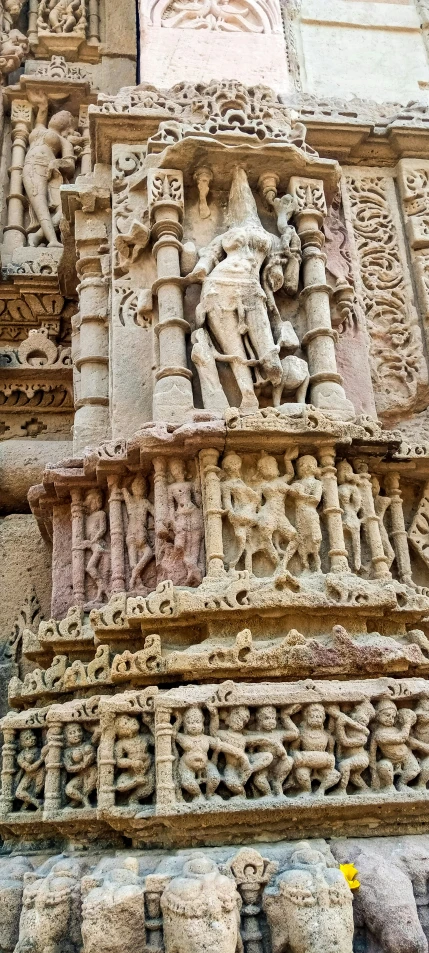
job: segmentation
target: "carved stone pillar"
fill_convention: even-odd
[[[109,518],[111,553],[111,592],[125,592],[125,564],[124,541],[124,530],[122,506],[123,497],[119,484],[121,479],[116,475],[110,475],[108,478],[109,494]]]
[[[85,175],[91,172],[92,168],[91,143],[90,140],[89,128],[88,105],[81,105],[79,111],[79,130],[83,140],[80,157],[80,174]],[[95,2],[98,8],[97,0]],[[90,6],[92,1],[94,0],[90,0]]]
[[[186,334],[190,332],[190,327],[183,315],[183,282],[180,275],[180,262],[181,240],[183,232],[181,221],[183,214],[183,173],[173,170],[157,170],[148,174],[148,198],[150,217],[152,224],[153,251],[156,259],[158,276],[153,289],[157,292],[159,323],[155,329],[159,342],[159,363],[153,397],[153,419],[174,422],[181,422],[192,415],[194,407],[191,381],[192,374],[187,365],[186,346]]]
[[[15,248],[24,246],[26,239],[26,235],[24,227],[24,212],[26,201],[23,188],[22,177],[24,163],[29,136],[32,126],[33,112],[31,104],[26,100],[13,100],[11,109],[12,144],[9,186],[7,219],[7,223],[4,229],[4,251],[12,254]]]
[[[391,500],[389,511],[391,523],[391,529],[390,536],[395,553],[398,575],[401,582],[411,586],[413,585],[411,564],[410,560],[408,539],[405,525],[402,501],[402,496],[400,488],[400,475],[396,472],[389,472],[386,476],[384,480],[386,491]]]
[[[173,729],[170,718],[171,712],[166,708],[157,708],[155,718],[155,749],[156,771],[156,813],[161,813],[176,805],[176,794],[173,773],[174,756],[172,750],[172,741]]]
[[[145,888],[145,924],[147,945],[146,948],[149,953],[163,953],[164,949],[163,936],[163,921],[160,903],[162,894],[167,884],[171,879],[168,875],[158,874],[150,874],[146,877]]]
[[[355,470],[360,476],[359,486],[362,498],[363,510],[364,513],[363,522],[371,554],[371,561],[375,578],[391,578],[391,574],[386,556],[384,552],[380,530],[380,521],[375,511],[371,482],[371,477],[368,470],[368,466],[364,460],[355,460]]]
[[[153,461],[154,477],[155,526],[155,553],[157,565],[159,565],[162,555],[163,539],[169,519],[167,479],[167,459],[163,457],[155,457]]]
[[[54,814],[62,808],[61,793],[61,776],[62,762],[61,755],[63,743],[63,725],[59,722],[50,722],[47,733],[47,751],[45,757],[45,763],[46,769],[44,795],[44,815],[47,816]]]
[[[5,815],[13,811],[14,791],[14,782],[16,771],[16,733],[14,729],[4,728],[3,733],[2,759],[1,782],[0,815]]]
[[[346,397],[342,384],[342,379],[337,370],[334,342],[335,334],[331,324],[330,299],[330,289],[326,280],[326,257],[322,250],[324,238],[320,227],[327,212],[322,180],[301,178],[294,176],[289,181],[289,192],[295,197],[298,207],[296,218],[297,230],[301,240],[303,257],[303,292],[307,321],[307,331],[302,340],[302,346],[306,349],[310,375],[310,400],[313,405],[347,418],[354,417],[354,407]]]
[[[85,551],[82,547],[85,529],[85,518],[82,497],[82,490],[74,487],[71,491],[71,509],[72,531],[72,572],[73,600],[75,605],[83,606],[85,599]]]
[[[332,572],[350,572],[345,544],[341,512],[339,501],[337,478],[335,463],[336,456],[334,447],[323,447],[319,454],[319,459],[322,470],[321,474],[323,487],[323,514],[326,519],[330,548],[329,550],[330,568]]]
[[[115,806],[115,790],[114,777],[115,761],[114,754],[115,732],[115,713],[112,710],[100,712],[100,724],[101,734],[98,751],[98,769],[99,773],[98,792],[98,808],[100,811],[104,809],[107,810]]]
[[[222,504],[219,473],[221,472],[218,466],[219,452],[214,449],[208,449],[200,452],[200,462],[202,477],[202,490],[205,525],[206,558],[207,572],[208,576],[218,576],[225,574],[222,523]]]
[[[109,308],[109,257],[107,253],[107,232],[105,214],[97,209],[91,212],[77,210],[75,218],[75,236],[79,259],[76,268],[81,281],[78,287],[79,297],[80,323],[77,368],[80,373],[80,395],[76,405],[74,428],[74,451],[78,452],[88,445],[97,445],[109,436],[109,390],[108,357],[109,332],[108,328]]]

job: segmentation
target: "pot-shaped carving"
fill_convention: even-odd
[[[353,931],[352,894],[341,871],[335,866],[328,867],[327,857],[304,842],[297,845],[290,859],[290,869],[281,874],[272,887],[268,887],[264,895],[263,904],[271,931],[273,953],[312,953],[316,949],[321,953],[352,953]]]
[[[242,948],[239,927],[240,916],[239,912],[240,900],[234,881],[220,872],[216,864],[203,855],[197,855],[187,862],[184,866],[182,875],[173,879],[166,888],[162,896],[161,903],[164,921],[164,936],[166,953],[235,953]]]

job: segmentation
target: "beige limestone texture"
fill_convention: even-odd
[[[240,32],[218,32],[174,28],[169,30],[147,23],[143,18],[141,30],[141,80],[162,87],[169,86],[184,80],[194,82],[208,82],[213,78],[220,80],[237,79],[248,86],[261,82],[279,92],[288,92],[292,87],[287,69],[284,44],[281,34],[252,34]]]
[[[46,465],[62,459],[69,454],[72,446],[71,441],[62,440],[50,441],[21,439],[4,441],[0,445],[0,491],[1,511],[5,513],[28,512],[27,493],[31,486],[40,482]]]
[[[412,98],[420,98],[422,89],[428,81],[429,75],[424,41],[419,29],[419,17],[414,4],[404,4],[346,0],[327,0],[322,5],[316,0],[303,0],[300,17],[300,37],[302,45],[302,71],[306,91],[323,96],[340,96],[351,98],[358,95],[379,102],[394,100],[405,103]],[[330,59],[326,58],[326,49],[330,49]]]
[[[49,616],[51,592],[51,557],[48,547],[41,537],[34,519],[31,515],[16,515],[5,516],[0,522],[1,571],[1,583],[2,595],[0,617],[0,629],[2,642],[7,640],[25,598],[33,588],[37,595],[45,617]]]

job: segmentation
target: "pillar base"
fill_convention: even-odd
[[[195,408],[194,407],[192,388],[191,382],[184,377],[174,376],[163,378],[156,383],[153,398],[153,420],[156,422],[165,421],[170,423],[179,425],[193,418]]]

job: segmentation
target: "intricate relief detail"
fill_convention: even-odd
[[[30,220],[27,230],[28,236],[28,243],[32,246],[43,244],[50,246],[62,245],[57,236],[61,214],[60,185],[74,177],[76,160],[82,137],[76,132],[76,121],[70,112],[66,110],[58,112],[48,121],[48,99],[42,96],[34,126],[29,136],[29,146],[25,157],[22,174],[22,179],[29,206]]]
[[[149,17],[154,25],[170,28],[204,29],[220,31],[262,33],[268,34],[281,32],[281,19],[276,0],[238,0],[233,4],[224,0],[200,0],[196,4],[186,0],[153,0],[149,7]]]
[[[275,884],[266,889],[263,900],[263,905],[271,932],[273,951],[289,948],[292,953],[311,950],[314,936],[316,931],[325,950],[330,952],[337,948],[347,953],[352,953],[354,929],[352,899],[352,894],[343,874],[323,853],[307,843],[301,842],[292,850],[287,871],[277,877]]]
[[[0,340],[9,341],[23,341],[29,337],[30,329],[45,328],[48,333],[48,338],[56,340],[60,336],[66,335],[69,328],[70,317],[75,308],[72,302],[67,302],[60,294],[28,293],[18,297],[6,298],[0,304]]]
[[[199,374],[204,407],[222,414],[229,405],[221,383],[217,363],[229,366],[233,384],[241,396],[240,408],[243,413],[253,413],[259,409],[258,396],[270,391],[274,406],[280,406],[286,393],[304,404],[309,378],[306,362],[292,354],[299,346],[299,340],[291,323],[281,319],[273,294],[283,287],[288,295],[294,296],[298,288],[301,247],[297,233],[289,221],[296,207],[290,195],[274,200],[280,238],[272,235],[262,227],[244,169],[237,169],[234,174],[228,205],[229,229],[200,251],[199,260],[187,280],[202,283],[201,299],[196,311],[196,326],[192,356]]]
[[[333,626],[330,639],[306,637],[293,628],[283,638],[273,639],[268,646],[253,637],[249,629],[238,632],[233,644],[226,646],[224,641],[213,639],[190,651],[168,648],[168,635],[163,639],[157,634],[146,634],[143,648],[135,652],[127,650],[113,657],[108,644],[98,646],[93,659],[85,663],[77,659],[71,662],[65,654],[56,655],[47,670],[36,668],[21,680],[15,676],[9,680],[8,697],[10,705],[38,703],[77,689],[93,692],[95,686],[120,685],[134,687],[151,682],[155,676],[160,679],[172,677],[190,680],[211,677],[270,675],[274,670],[278,676],[310,676],[314,671],[327,676],[415,671],[424,673],[429,670],[429,641],[422,630],[414,629],[408,632],[406,638],[394,638],[375,632],[352,637],[341,625]],[[23,648],[34,656],[37,650],[47,648],[41,627],[39,642],[27,631]],[[54,636],[53,650],[62,651],[60,633]],[[80,625],[74,633],[75,643],[84,639]]]
[[[178,458],[170,458],[167,468],[164,460],[159,458],[155,463],[155,472],[157,509],[155,521],[158,571],[158,579],[174,579],[176,583],[194,587],[201,583],[204,570],[204,527],[199,473],[195,471],[190,477],[186,462]]]
[[[423,327],[426,328],[429,314],[429,215],[428,211],[429,193],[429,164],[424,160],[419,163],[415,160],[403,159],[398,164],[398,180],[411,255],[411,259],[417,290],[421,314],[423,318]]]
[[[68,80],[73,82],[78,81],[88,81],[89,76],[87,70],[83,69],[82,67],[67,63],[64,57],[60,55],[53,55],[48,63],[39,65],[35,71],[34,76],[37,78],[45,77],[51,79]]]
[[[72,33],[85,38],[87,23],[85,4],[82,0],[40,0],[38,9],[37,26],[39,34],[49,33],[64,34]]]
[[[415,548],[425,564],[429,569],[429,482],[425,486],[416,512],[408,533],[408,537],[411,544]]]
[[[233,878],[221,873],[216,863],[203,855],[189,859],[184,865],[180,875],[172,879],[163,892],[161,899],[161,908],[163,915],[163,927],[166,953],[188,953],[202,948],[209,953],[241,953],[243,946],[240,934],[240,898]]]
[[[313,150],[305,144],[305,127],[296,117],[292,109],[281,102],[279,97],[268,87],[262,85],[247,87],[236,81],[227,80],[204,84],[179,83],[167,91],[159,91],[149,84],[125,88],[116,97],[101,95],[99,99],[100,113],[111,114],[125,113],[146,115],[151,112],[162,120],[159,133],[148,142],[153,152],[165,147],[164,142],[175,141],[189,130],[189,135],[199,131],[215,135],[221,139],[233,134],[235,142],[239,136],[256,138],[260,141],[296,142],[297,146],[305,151],[315,154]]]
[[[173,204],[182,214],[184,206],[183,183],[183,178],[180,172],[173,170],[155,170],[148,173],[148,193],[149,213],[152,216],[155,207],[160,203],[164,203]]]
[[[379,411],[385,416],[394,418],[399,413],[416,407],[422,390],[427,384],[427,368],[423,355],[422,340],[406,277],[406,268],[399,246],[397,232],[391,209],[394,198],[388,190],[387,180],[382,176],[355,178],[348,176],[347,183],[353,227],[359,259],[363,298],[366,314],[366,321],[371,343],[370,354],[373,384]]]
[[[30,629],[37,630],[39,624],[43,618],[40,603],[33,586],[30,592],[26,597],[19,612],[18,617],[14,623],[9,638],[2,646],[0,652],[0,661],[9,661],[16,664],[20,662],[23,648],[23,635],[25,631]]]

